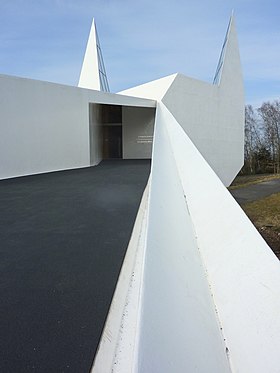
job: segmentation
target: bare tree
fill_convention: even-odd
[[[263,146],[263,141],[261,136],[261,132],[259,126],[259,122],[256,113],[251,105],[247,105],[245,108],[245,121],[244,156],[244,171],[247,173],[255,173],[257,166],[257,156],[258,152]]]
[[[263,132],[266,145],[268,150],[270,151],[273,162],[277,165],[277,172],[279,172],[280,156],[280,101],[274,101],[273,103],[269,102],[264,102],[258,110],[258,112],[262,120],[263,126]]]

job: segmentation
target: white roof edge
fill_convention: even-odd
[[[175,73],[140,85],[118,92],[118,93],[122,95],[129,95],[134,97],[138,97],[160,101],[162,99],[173,82],[178,74],[179,73]]]
[[[79,91],[83,91],[88,97],[89,103],[94,103],[118,105],[128,106],[147,107],[156,107],[158,101],[149,99],[130,96],[119,95],[119,94],[101,91],[69,85],[41,80],[15,76],[12,75],[0,74],[0,80],[5,79],[13,81],[18,80],[22,81],[23,84],[28,82],[29,84],[40,85],[48,85],[58,89],[66,89]]]

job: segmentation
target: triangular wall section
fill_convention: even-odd
[[[145,98],[160,101],[164,96],[172,84],[177,75],[178,74],[172,74],[174,75],[167,76],[163,78],[152,81],[135,87],[119,92],[118,93],[122,95]]]

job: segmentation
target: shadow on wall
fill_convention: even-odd
[[[90,161],[91,165],[96,165],[103,159],[113,159],[117,158],[130,159],[151,159],[155,116],[155,108],[134,107],[117,105],[95,104],[89,104],[89,114],[90,150]]]

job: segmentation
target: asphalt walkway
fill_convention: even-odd
[[[240,188],[238,189],[230,190],[230,191],[233,196],[237,201],[237,202],[241,204],[254,201],[260,199],[264,198],[272,194],[280,192],[280,179],[275,179],[273,180],[267,181],[256,184],[248,185],[250,186]]]
[[[151,162],[143,160],[121,160],[119,161],[104,161],[96,167],[32,176],[0,181],[0,368],[0,372],[7,373],[43,372],[50,373],[70,372],[77,373],[89,372],[95,354],[133,226],[143,191],[147,182]]]

